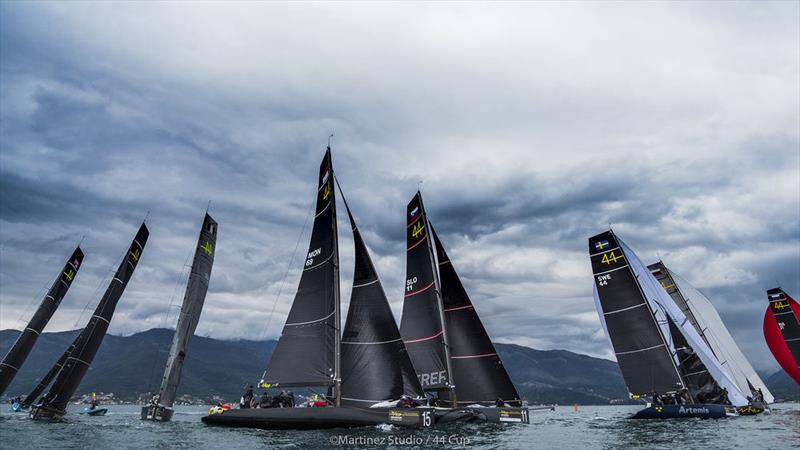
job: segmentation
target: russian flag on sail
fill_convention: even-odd
[[[323,184],[324,185],[327,181],[329,177],[330,172],[331,171],[327,170],[326,171],[322,178],[321,184]]]
[[[769,299],[772,300],[779,300],[783,298],[783,293],[780,292],[778,293],[769,294]]]
[[[410,212],[410,216],[413,218],[414,217],[416,217],[419,212],[419,206],[417,206]]]

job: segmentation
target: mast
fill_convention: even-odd
[[[341,378],[338,368],[339,324],[335,321],[339,315],[338,248],[335,220],[335,193],[331,153],[328,148],[320,165],[314,222],[311,234],[308,251],[297,291],[280,337],[260,382],[261,387],[295,387],[326,386],[337,392],[337,380]]]
[[[76,340],[74,347],[67,357],[53,384],[52,388],[44,398],[42,404],[37,406],[31,412],[32,418],[60,418],[65,414],[67,405],[88,369],[106,333],[116,307],[137,265],[149,235],[149,231],[143,222],[103,296],[88,323]]]
[[[56,311],[71,285],[80,267],[84,257],[79,245],[66,262],[60,274],[58,275],[36,311],[0,364],[0,396],[4,393],[29,355],[42,331]]]
[[[331,200],[332,219],[331,223],[332,227],[333,245],[333,262],[334,300],[335,316],[334,321],[335,325],[334,346],[335,350],[334,373],[334,389],[335,403],[337,407],[341,406],[341,383],[342,379],[341,372],[341,312],[340,289],[338,238],[338,230],[335,200]],[[335,178],[335,173],[332,164],[330,140],[326,151],[330,164],[330,184],[332,191]]]
[[[217,222],[206,212],[200,231],[186,289],[185,294],[162,381],[159,391],[158,401],[159,405],[170,408],[173,406],[187,350],[198,324],[209,285],[216,247],[217,227]]]
[[[445,317],[440,276],[435,252],[430,238],[428,238],[426,244],[430,257],[431,268],[433,275],[439,318],[441,325],[445,358],[448,375],[448,386],[450,393],[452,405],[457,406],[457,395],[455,385],[454,373],[452,368],[451,349],[447,324]],[[435,237],[435,233],[432,228],[426,212],[420,191],[418,191],[419,203],[423,215],[423,219],[427,222],[429,233]]]

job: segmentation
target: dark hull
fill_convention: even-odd
[[[67,412],[53,408],[42,405],[36,405],[31,407],[30,413],[29,413],[32,420],[61,420]]]
[[[202,418],[202,422],[208,425],[269,429],[306,430],[311,429],[348,428],[377,425],[390,422],[388,410],[380,409],[375,410],[344,407],[323,407],[321,408],[277,408],[233,409],[220,414],[211,414]]]
[[[635,419],[666,419],[687,418],[716,419],[730,417],[737,415],[735,408],[731,406],[720,405],[716,404],[687,404],[683,405],[674,405],[652,406],[639,411],[635,415],[630,418]]]
[[[383,409],[366,409],[347,407],[325,407],[321,408],[289,408],[237,409],[226,411],[221,414],[211,414],[202,418],[202,422],[208,425],[270,429],[289,429],[296,430],[342,428],[349,428],[387,424],[408,427],[428,427],[436,425],[457,422],[527,423],[529,423],[528,410],[524,408],[461,408],[457,409],[435,408]]]
[[[166,422],[170,421],[175,410],[159,405],[157,406],[145,406],[141,408],[141,420],[150,420],[155,421]]]

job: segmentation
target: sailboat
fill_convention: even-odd
[[[217,222],[206,212],[200,232],[181,309],[161,385],[157,396],[153,398],[149,405],[142,407],[141,412],[141,420],[170,421],[173,414],[173,406],[187,349],[198,323],[208,288],[214,259],[217,231]]]
[[[687,281],[668,268],[661,260],[647,267],[671,297],[703,340],[709,347],[717,360],[730,374],[741,392],[751,399],[750,404],[736,410],[742,415],[754,415],[768,410],[767,404],[772,403],[774,398],[769,390],[750,364],[736,343],[709,299]]]
[[[709,347],[673,299],[631,249],[610,230],[589,238],[589,252],[594,281],[594,299],[601,323],[613,348],[631,398],[649,398],[652,403],[632,417],[638,419],[693,418],[720,418],[737,415],[735,407],[745,407],[749,402]]]
[[[30,396],[26,397],[26,402],[35,402],[39,394],[54,377],[55,379],[49,392],[42,398],[40,403],[33,406],[30,413],[31,418],[35,420],[50,419],[61,419],[66,413],[66,408],[91,363],[105,336],[116,306],[137,266],[149,235],[146,225],[142,223],[136,235],[88,323]],[[46,381],[43,387],[39,387]]]
[[[79,245],[72,253],[32,317],[13,345],[0,363],[0,396],[4,393],[33,348],[39,336],[57,309],[72,283],[85,257]]]
[[[766,341],[773,355],[780,365],[796,382],[800,385],[800,322],[798,318],[800,314],[800,305],[779,287],[767,291],[769,304],[765,313],[763,329]]]
[[[456,271],[427,215],[419,190],[408,205],[406,217],[407,271],[401,326],[401,333],[423,389],[437,399],[438,404],[449,409],[437,411],[436,420],[453,417],[452,410],[463,406],[479,416],[481,420],[496,422],[529,422],[528,413],[498,355]]]
[[[210,425],[272,429],[313,429],[366,426],[388,423],[414,426],[431,423],[432,414],[414,409],[378,408],[371,407],[403,396],[416,397],[422,393],[379,280],[352,215],[347,207],[353,232],[356,255],[351,303],[343,333],[340,332],[339,254],[336,215],[336,193],[330,147],[328,147],[319,170],[315,212],[309,247],[299,285],[283,330],[259,385],[263,388],[321,387],[328,390],[325,407],[249,408],[213,411],[201,421]]]

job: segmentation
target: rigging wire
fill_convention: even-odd
[[[259,340],[265,339],[272,321],[277,304],[285,284],[286,279],[293,264],[299,245],[307,227],[309,217],[313,214],[314,208],[316,205],[316,197],[315,200],[310,206],[306,215],[304,223],[295,245],[293,252],[288,264],[284,275],[279,286],[278,292],[273,303],[271,311],[266,325]]]

